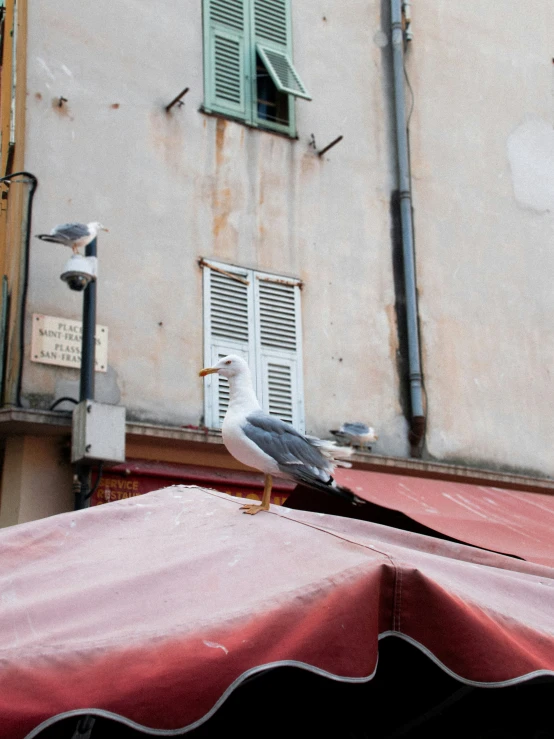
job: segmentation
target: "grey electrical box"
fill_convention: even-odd
[[[71,462],[76,463],[93,463],[98,461],[121,462],[125,461],[125,407],[99,403],[89,399],[78,404],[73,411],[72,428],[72,449]]]

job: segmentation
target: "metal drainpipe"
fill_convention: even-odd
[[[417,299],[413,235],[410,166],[406,114],[404,79],[404,35],[402,25],[402,0],[391,0],[391,18],[394,98],[399,189],[404,277],[406,306],[411,417],[409,437],[412,456],[420,456],[422,443],[425,432],[425,418],[423,406],[423,383],[419,339]]]

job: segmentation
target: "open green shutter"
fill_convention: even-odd
[[[307,91],[291,61],[290,57],[285,53],[262,45],[258,43],[256,49],[263,61],[274,83],[279,91],[309,100],[312,99]]]
[[[206,110],[246,119],[249,106],[249,93],[246,82],[246,62],[248,50],[246,4],[247,0],[205,0],[204,5],[205,103]]]
[[[285,93],[312,100],[292,62],[292,42],[290,0],[253,0],[254,31],[256,50],[278,90]]]

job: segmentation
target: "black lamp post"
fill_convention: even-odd
[[[94,399],[95,357],[96,335],[96,279],[92,279],[86,286],[83,293],[83,312],[81,346],[80,392],[79,397],[80,402]],[[91,469],[89,464],[75,463],[74,490],[75,500],[74,509],[78,510],[88,507],[91,487]],[[85,248],[85,257],[97,257],[97,241],[95,237]]]

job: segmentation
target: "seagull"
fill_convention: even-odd
[[[100,230],[108,232],[108,229],[98,222],[92,222],[87,224],[79,223],[66,223],[55,226],[49,234],[39,234],[35,236],[44,241],[61,244],[72,249],[74,254],[79,254],[78,249],[86,246],[95,238]]]
[[[265,413],[260,406],[253,388],[251,373],[246,361],[237,355],[228,355],[211,367],[203,368],[199,374],[201,378],[213,372],[229,380],[229,403],[222,427],[223,442],[231,455],[244,464],[262,471],[265,476],[264,492],[261,505],[253,504],[242,506],[245,513],[252,515],[269,510],[270,496],[274,477],[283,477],[317,490],[343,498],[354,504],[366,503],[347,488],[337,485],[332,476],[335,466],[351,467],[347,459],[353,450],[339,447],[334,442],[300,434],[293,426]]]
[[[331,431],[338,439],[343,440],[353,446],[357,446],[361,448],[366,447],[370,443],[378,440],[375,429],[364,423],[358,422],[346,422],[341,425],[340,429]]]

